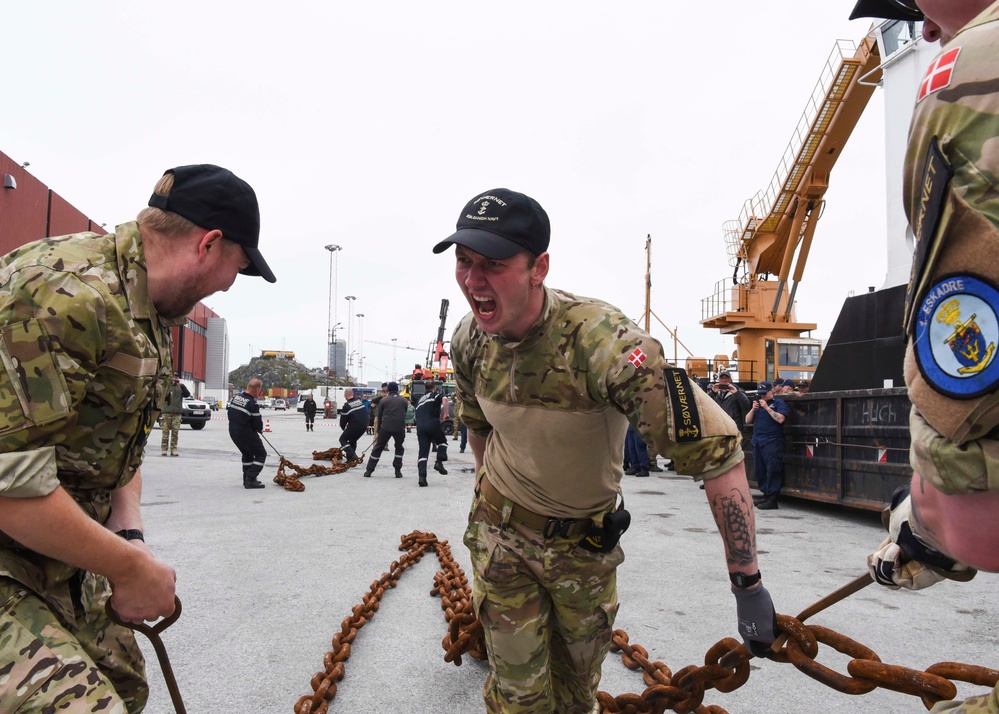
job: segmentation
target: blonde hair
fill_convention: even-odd
[[[140,211],[136,219],[140,225],[166,237],[174,237],[188,234],[199,229],[195,224],[178,214],[150,206]],[[174,173],[166,173],[159,179],[154,188],[153,193],[163,196],[169,196],[174,182]]]

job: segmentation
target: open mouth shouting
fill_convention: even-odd
[[[494,315],[497,306],[496,301],[492,298],[476,295],[470,293],[471,301],[476,316],[484,319],[488,319]]]

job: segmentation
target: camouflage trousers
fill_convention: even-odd
[[[170,448],[170,453],[176,453],[177,451],[181,421],[181,414],[162,414],[161,421],[162,438],[161,443],[161,452],[167,453],[172,439],[172,448]]]
[[[81,602],[76,605],[76,624],[69,624],[60,620],[39,596],[16,581],[0,577],[0,698],[0,712],[7,714],[46,714],[57,711],[109,714],[138,714],[145,706],[149,691],[144,676],[144,660],[131,630],[114,624],[105,616],[104,605],[111,592],[106,579],[88,573],[83,582]]]
[[[972,697],[962,702],[958,701],[940,702],[930,710],[931,714],[999,714],[999,684],[993,691],[987,694]]]
[[[610,647],[614,620],[617,612],[616,569],[625,558],[619,545],[609,554],[592,553],[576,546],[580,538],[543,538],[539,532],[510,519],[500,510],[477,495],[472,508],[463,541],[470,551],[473,568],[473,603],[484,629],[490,671],[484,687],[486,710],[494,714],[589,714],[595,707],[602,663]]]

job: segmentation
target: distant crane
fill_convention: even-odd
[[[423,349],[411,347],[390,342],[388,343],[380,341],[370,340],[364,340],[364,342],[386,346],[401,349],[405,349],[414,351],[423,352]]]
[[[431,344],[427,357],[427,366],[430,367],[436,363],[442,376],[446,373],[449,356],[446,351],[444,338],[446,327],[446,321],[449,305],[449,299],[442,299],[440,311],[440,323],[438,332],[436,342]]]

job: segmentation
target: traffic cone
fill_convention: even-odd
[[[270,419],[266,419],[264,422],[264,433],[271,433]]]

